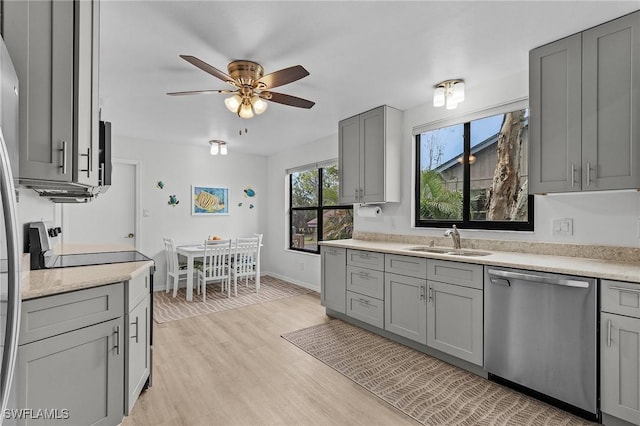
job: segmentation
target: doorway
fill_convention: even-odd
[[[116,248],[128,248],[138,250],[140,241],[138,212],[139,208],[139,195],[140,177],[139,162],[134,160],[112,159],[112,185],[105,193],[101,194],[94,200],[85,204],[64,204],[62,210],[62,240],[64,244],[85,244],[110,245]]]

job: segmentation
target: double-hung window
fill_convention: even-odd
[[[288,170],[289,184],[289,249],[315,253],[319,253],[318,241],[351,238],[353,227],[353,205],[339,205],[338,200],[339,188],[338,169],[335,161],[320,163]]]
[[[521,103],[501,112],[491,111],[456,124],[442,123],[420,128],[416,135],[415,202],[415,227],[449,227],[454,224],[461,228],[473,229],[520,230],[533,230],[533,196],[528,194],[528,109]]]

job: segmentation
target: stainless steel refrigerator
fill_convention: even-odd
[[[0,426],[4,419],[10,392],[17,352],[21,297],[20,292],[20,259],[22,255],[18,238],[15,185],[14,181],[18,176],[18,81],[16,73],[3,40],[0,37],[0,201],[1,205],[0,224],[0,345],[1,366],[0,375],[1,406],[0,417]]]

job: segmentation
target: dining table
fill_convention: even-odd
[[[203,243],[193,243],[189,244],[176,245],[176,253],[180,256],[186,257],[187,263],[186,292],[186,301],[193,301],[193,277],[195,260],[197,259],[204,258],[205,247]],[[260,260],[258,256],[256,260],[256,285],[259,289],[260,278],[259,276],[260,266]],[[225,243],[229,240],[220,240],[219,243]],[[216,239],[208,242],[211,243],[217,243]]]

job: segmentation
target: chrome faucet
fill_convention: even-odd
[[[459,250],[461,247],[460,238],[460,234],[455,224],[454,224],[450,230],[445,231],[444,236],[450,236],[452,237],[454,249]]]

